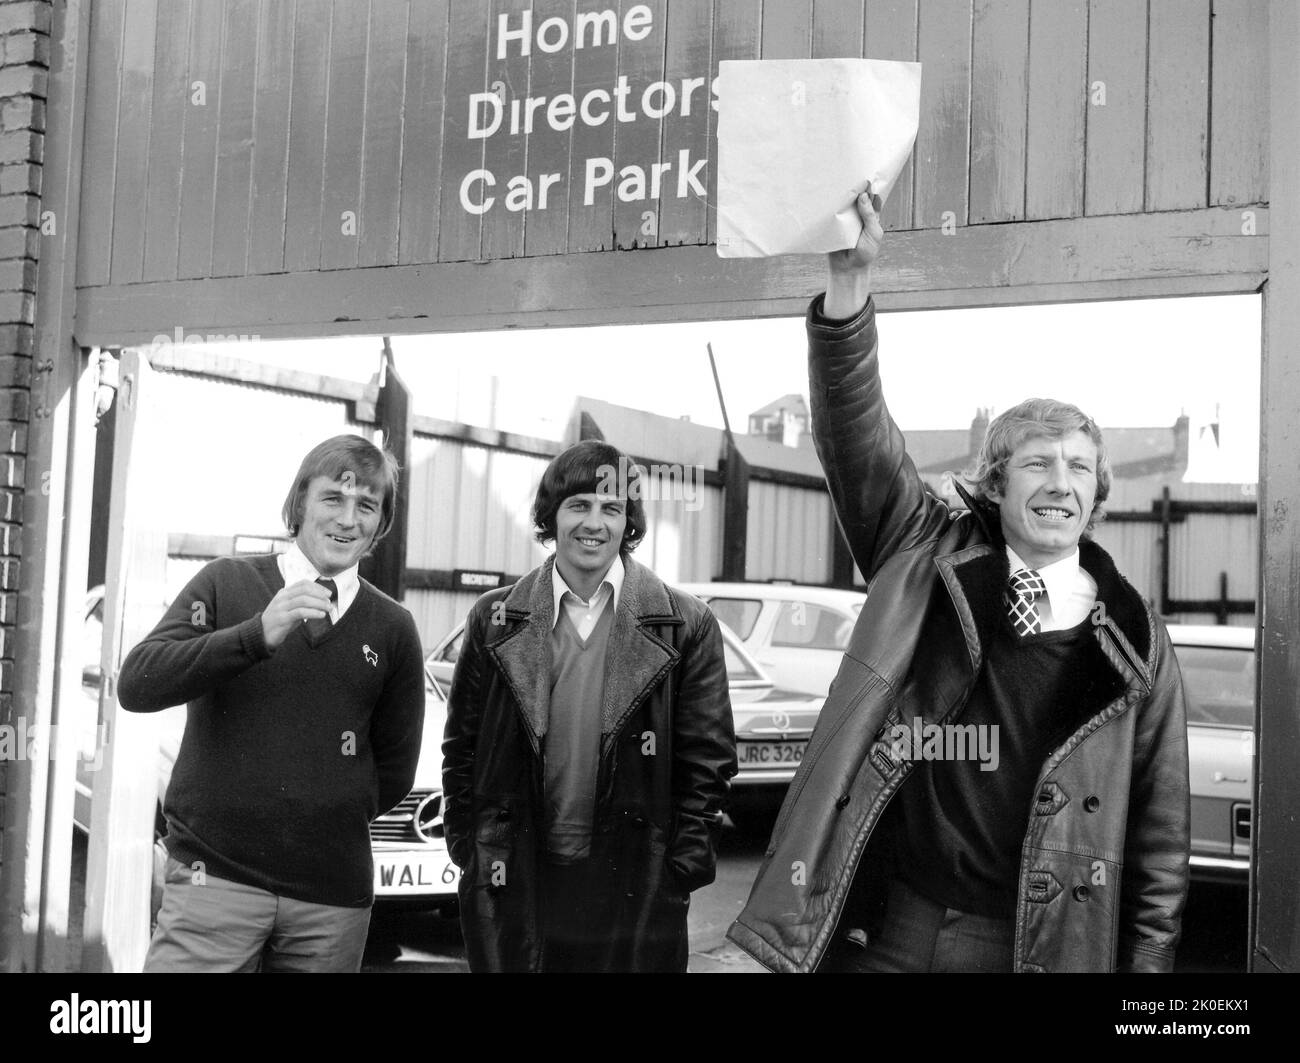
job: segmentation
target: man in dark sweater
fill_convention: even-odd
[[[356,435],[326,439],[305,457],[285,501],[283,516],[295,541],[284,554],[218,559],[192,578],[150,635],[130,652],[119,675],[119,701],[130,711],[150,712],[188,703],[186,729],[165,799],[168,860],[162,908],[145,967],[146,971],[356,971],[360,965],[374,895],[369,823],[410,792],[419,755],[424,711],[424,682],[420,642],[411,614],[358,575],[358,563],[392,527],[397,471],[393,457]]]

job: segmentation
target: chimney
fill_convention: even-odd
[[[1183,412],[1176,421],[1173,427],[1174,455],[1175,467],[1182,470],[1186,470],[1189,460],[1189,446],[1190,426],[1189,417]]]
[[[984,441],[989,425],[989,408],[978,408],[970,427],[970,441],[968,454],[973,455],[978,454]]]

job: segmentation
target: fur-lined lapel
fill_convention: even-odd
[[[629,558],[625,560],[625,578],[609,634],[601,723],[605,737],[615,734],[652,688],[669,672],[681,655],[644,625],[684,623],[663,583],[648,569]],[[491,654],[508,681],[533,737],[539,742],[546,733],[549,716],[551,657],[551,634],[553,626],[553,557],[518,581],[504,601],[506,623],[514,628],[490,646]]]
[[[1152,648],[1152,624],[1150,615],[1140,594],[1119,572],[1109,554],[1093,540],[1083,540],[1080,544],[1080,566],[1091,575],[1098,585],[1097,600],[1105,605],[1105,618],[1118,633],[1122,635],[1143,665],[1150,659]]]
[[[665,676],[680,657],[679,653],[645,626],[650,623],[680,624],[684,622],[662,582],[647,568],[627,557],[625,561],[625,577],[608,643],[602,716],[602,731],[606,738],[617,734],[624,723],[652,688]]]
[[[984,648],[995,624],[999,623],[1005,609],[1004,596],[1009,568],[997,507],[974,498],[957,484],[958,492],[970,507],[970,516],[977,524],[976,542],[952,553],[935,557],[935,562],[946,585],[963,627],[973,670],[979,672]],[[1089,538],[1080,541],[1080,565],[1098,583],[1097,601],[1104,606],[1095,623],[1113,635],[1123,658],[1130,657],[1136,674],[1143,682],[1150,683],[1147,665],[1152,647],[1151,622],[1140,595],[1118,571],[1108,553]]]
[[[980,544],[946,555],[936,556],[935,561],[962,624],[973,673],[978,673],[982,663],[983,650],[996,624],[1000,622],[1003,609],[1003,591],[1009,575],[1009,561],[1003,548],[989,544]]]
[[[506,622],[515,628],[491,646],[491,654],[507,680],[534,739],[538,741],[546,734],[549,711],[551,652],[550,634],[554,625],[552,578],[554,557],[519,580],[504,600]]]

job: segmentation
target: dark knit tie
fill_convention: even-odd
[[[328,614],[324,617],[305,620],[306,635],[310,644],[314,646],[330,631],[333,622]],[[337,602],[338,596],[337,586],[333,579],[321,577],[315,582],[329,592],[331,605]]]
[[[1041,623],[1035,601],[1045,593],[1046,587],[1040,575],[1035,570],[1019,570],[1010,576],[1006,597],[1010,618],[1014,628],[1021,637],[1039,633],[1041,629]]]

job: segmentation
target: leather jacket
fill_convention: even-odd
[[[652,572],[629,558],[609,635],[592,856],[616,908],[603,968],[612,971],[685,971],[688,953],[686,921],[690,892],[714,880],[717,840],[729,779],[738,770],[723,643],[717,619],[699,599],[667,587]],[[484,594],[471,610],[450,693],[443,756],[445,834],[451,858],[463,871],[458,892],[468,959],[472,971],[537,971],[544,967],[538,889],[545,837],[542,754],[549,708],[551,631],[553,626],[552,558],[512,586]]]
[[[970,499],[970,511],[954,513],[926,489],[885,406],[878,372],[874,303],[846,322],[827,322],[816,299],[809,311],[811,397],[815,439],[839,519],[857,564],[868,581],[868,597],[796,777],[788,792],[749,901],[727,936],[774,971],[833,970],[880,917],[881,897],[891,872],[891,800],[914,765],[891,741],[892,728],[918,714],[929,724],[957,721],[975,685],[993,626],[1000,621],[1009,566],[996,505]],[[1096,581],[1092,682],[1076,727],[1041,765],[1021,852],[1015,924],[1014,970],[1021,971],[1171,970],[1187,890],[1190,815],[1185,717],[1181,677],[1165,628],[1100,547],[1086,539],[1080,543],[1080,564]]]

